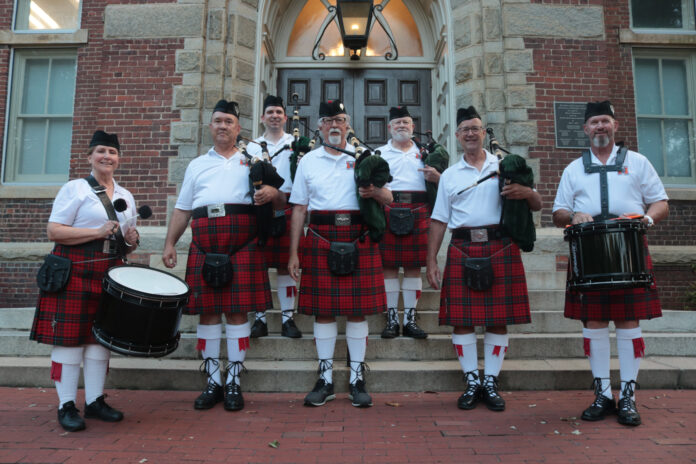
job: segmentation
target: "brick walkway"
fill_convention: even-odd
[[[239,413],[225,412],[220,404],[211,411],[194,411],[191,406],[197,392],[116,390],[109,392],[109,402],[124,412],[126,417],[122,423],[110,424],[88,419],[87,430],[76,433],[65,433],[56,421],[56,395],[53,389],[0,388],[0,463],[226,463],[303,463],[326,462],[364,463],[448,462],[505,463],[618,463],[663,464],[696,462],[696,391],[646,390],[638,391],[638,406],[645,424],[634,429],[619,425],[613,417],[598,423],[581,422],[577,418],[593,397],[590,391],[504,392],[508,408],[502,413],[489,412],[483,405],[472,411],[459,411],[454,404],[459,393],[394,393],[373,395],[375,406],[364,410],[353,408],[344,394],[321,408],[304,408],[301,394],[245,393],[247,407]],[[81,391],[77,401],[81,410],[84,401]]]

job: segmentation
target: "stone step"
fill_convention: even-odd
[[[415,340],[403,337],[390,340],[381,339],[379,335],[372,334],[368,339],[366,359],[373,360],[405,360],[436,361],[450,359],[454,354],[450,334],[432,334],[425,340]],[[510,335],[509,347],[506,358],[517,359],[571,358],[584,356],[582,337],[580,331],[570,334],[532,334],[514,333]],[[317,356],[312,334],[306,333],[301,339],[291,340],[278,335],[274,335],[252,340],[246,358],[256,360],[302,360],[313,359]],[[696,356],[696,335],[689,333],[659,333],[645,332],[644,336],[648,354],[655,356]],[[26,331],[15,331],[5,330],[0,332],[0,356],[48,356],[52,347],[29,340]],[[198,359],[198,353],[195,349],[198,340],[194,333],[183,333],[181,338],[178,349],[167,357],[173,359]],[[347,350],[344,336],[341,331],[336,344],[335,352],[337,357],[344,356]],[[479,335],[479,353],[483,353],[482,345],[483,336]],[[223,340],[222,352],[226,352],[226,344]],[[612,342],[612,351],[615,355],[615,343]]]
[[[446,391],[461,391],[463,387],[461,368],[455,358],[444,361],[368,361],[367,387],[369,392]],[[106,389],[202,390],[206,380],[199,371],[200,360],[112,358]],[[588,402],[592,395],[589,389],[591,374],[587,359],[550,358],[543,360],[506,360],[500,375],[500,384],[504,396],[514,401],[514,395],[508,396],[506,392],[518,390],[562,390],[571,389],[588,390]],[[250,360],[244,363],[249,372],[242,374],[241,384],[244,392],[296,392],[302,397],[311,390],[316,379],[316,361],[289,361],[285,362]],[[696,360],[692,357],[673,357],[649,356],[642,361],[638,380],[643,389],[659,389],[696,388]],[[50,359],[46,357],[0,357],[0,385],[10,387],[53,387],[53,382],[49,379]],[[336,362],[334,368],[334,383],[336,392],[343,393],[347,391],[349,371],[344,363]],[[619,383],[618,361],[612,358],[611,367],[612,384],[616,388]],[[480,360],[479,367],[484,367]]]
[[[532,320],[530,324],[508,326],[511,333],[579,333],[581,329],[578,321],[571,320],[564,317],[562,311],[535,310],[531,314]],[[696,332],[696,313],[687,311],[664,310],[662,317],[647,321],[641,321],[641,326],[644,332]],[[30,330],[35,312],[35,308],[8,308],[0,310],[0,330]],[[448,326],[438,326],[438,310],[418,309],[418,324],[429,333],[450,334],[452,329]],[[279,334],[281,325],[281,313],[277,308],[266,312],[270,332]],[[367,317],[371,334],[380,334],[385,325],[385,315],[373,315]],[[186,333],[195,333],[199,317],[183,315],[179,331]],[[295,315],[295,320],[297,325],[303,333],[309,335],[313,329],[313,317],[302,315]],[[337,318],[340,333],[345,333],[345,318]],[[399,321],[403,322],[403,311],[399,310]],[[251,312],[248,319],[253,323],[254,316]],[[550,299],[556,297],[554,292],[546,297]]]

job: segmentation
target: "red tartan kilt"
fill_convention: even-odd
[[[531,323],[531,319],[525,274],[518,246],[509,239],[496,240],[480,243],[468,242],[458,239],[452,239],[449,247],[442,285],[439,318],[440,325],[463,326],[496,326]],[[494,273],[494,283],[490,289],[483,291],[470,290],[464,283],[464,265],[466,258],[462,250],[470,257],[488,257],[508,246],[491,259]]]
[[[262,253],[258,250],[255,239],[256,235],[256,220],[254,215],[236,214],[218,218],[200,218],[192,221],[192,241],[189,251],[186,274],[186,282],[190,288],[189,302],[183,313],[190,314],[207,314],[234,313],[254,311],[264,311],[272,307],[269,280]],[[230,257],[233,268],[233,278],[226,287],[218,288],[211,287],[202,279],[201,270],[204,262],[205,254],[198,246],[211,253],[227,253],[234,247],[244,246]]]
[[[652,286],[628,289],[588,291],[580,292],[570,290],[567,286],[566,293],[564,314],[567,318],[585,321],[621,321],[650,319],[662,316],[661,307],[656,284],[654,278],[654,271],[651,257],[648,250],[647,237],[644,237],[644,242],[647,271],[653,275],[653,281]]]
[[[99,308],[102,291],[102,281],[107,269],[124,263],[115,257],[107,260],[100,260],[111,256],[101,252],[87,251],[57,244],[51,254],[68,258],[73,261],[69,280],[65,289],[59,292],[40,292],[35,315],[29,339],[42,343],[63,346],[76,346],[96,343],[92,330],[94,318]],[[77,262],[93,259],[102,261],[82,263]]]
[[[379,245],[383,266],[386,268],[396,268],[400,267],[409,268],[414,268],[426,266],[427,244],[427,235],[430,223],[428,203],[394,203],[389,206],[385,207],[385,213],[387,224],[386,231],[382,240]],[[400,236],[395,235],[391,232],[389,224],[390,222],[389,211],[392,207],[397,208],[411,208],[412,212],[415,216],[414,229],[411,234]]]
[[[321,316],[355,316],[379,313],[386,310],[386,299],[381,260],[378,247],[367,235],[364,242],[356,241],[359,256],[357,269],[351,274],[346,276],[336,276],[329,271],[327,260],[330,241],[346,242],[354,240],[362,233],[362,225],[344,226],[322,225],[310,225],[306,236],[301,239],[300,259],[302,271],[298,302],[298,313]],[[318,237],[312,230],[323,237]],[[315,210],[312,214],[318,214]]]
[[[290,231],[292,213],[293,207],[289,207],[285,209],[286,231],[281,237],[268,237],[265,246],[261,248],[267,266],[273,268],[287,270],[289,258],[289,251],[290,239],[289,235]]]

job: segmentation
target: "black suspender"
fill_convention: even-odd
[[[106,188],[98,183],[94,177],[91,175],[85,178],[85,179],[89,184],[93,191],[98,197],[102,203],[106,211],[109,220],[119,222],[113,205],[106,192]],[[118,253],[124,260],[127,253],[127,246],[120,227],[119,226],[114,234]]]
[[[596,219],[608,219],[611,217],[608,210],[609,206],[608,189],[607,172],[618,172],[623,170],[623,164],[625,160],[627,148],[620,144],[616,159],[615,164],[611,165],[592,165],[590,150],[584,150],[582,153],[582,159],[585,172],[589,174],[594,173],[600,173],[600,189],[601,213]]]

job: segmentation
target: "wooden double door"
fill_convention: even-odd
[[[278,94],[284,97],[287,107],[288,115],[292,116],[293,106],[292,94],[298,94],[299,114],[303,123],[301,132],[308,137],[317,128],[318,110],[320,101],[341,100],[346,106],[347,113],[351,116],[351,125],[358,137],[374,149],[383,144],[390,138],[387,128],[390,106],[407,106],[416,126],[416,131],[420,132],[431,129],[431,98],[430,69],[280,69],[278,76]],[[292,131],[290,118],[288,124],[288,132]]]

